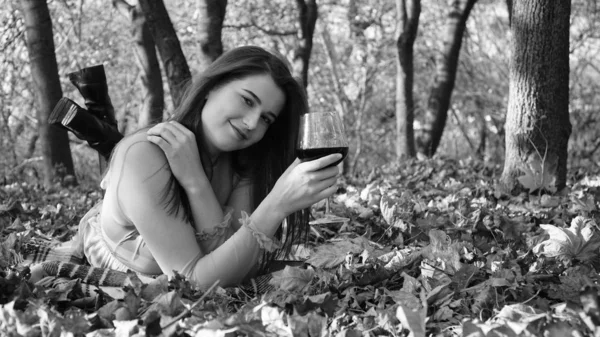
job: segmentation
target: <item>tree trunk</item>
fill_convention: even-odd
[[[478,95],[475,99],[475,104],[477,111],[477,116],[479,120],[480,127],[479,138],[479,142],[476,153],[480,159],[484,159],[486,150],[487,142],[487,125],[484,114],[485,107],[480,97]]]
[[[63,180],[63,184],[67,185],[76,184],[73,161],[70,150],[67,131],[56,126],[49,125],[47,120],[53,108],[62,96],[62,91],[59,78],[53,38],[52,24],[46,0],[21,0],[21,9],[23,13],[26,30],[26,40],[31,66],[31,73],[34,84],[37,109],[37,116],[39,131],[39,137],[44,163],[44,186],[49,187],[52,183],[55,176],[62,178],[70,176],[69,180]]]
[[[307,88],[308,80],[308,76],[309,62],[313,45],[313,39],[316,22],[318,15],[318,8],[315,0],[296,0],[299,8],[299,21],[301,34],[299,44],[295,52],[293,64],[294,75],[302,80],[303,85]]]
[[[201,49],[200,66],[200,70],[204,69],[218,57],[223,53],[222,36],[222,28],[226,12],[227,0],[198,0],[199,20],[199,33],[198,37]]]
[[[179,105],[186,84],[191,77],[191,73],[172,23],[162,0],[139,0],[139,4],[144,14],[146,21],[156,45],[161,58],[166,75],[174,107]]]
[[[437,67],[434,82],[428,102],[428,111],[434,120],[431,129],[424,142],[425,146],[424,153],[430,157],[434,155],[440,143],[446,122],[452,93],[455,81],[463,35],[466,27],[466,22],[469,16],[471,10],[477,0],[455,0],[452,4],[452,8],[448,17],[448,23],[444,40],[444,48],[437,62]]]
[[[509,26],[511,25],[512,19],[512,18],[513,0],[506,0],[507,10],[508,10]]]
[[[396,152],[398,159],[405,157],[415,157],[416,154],[415,149],[413,125],[414,115],[413,85],[414,81],[413,52],[413,46],[416,38],[418,27],[421,7],[420,0],[396,0],[397,14],[397,54],[396,99]]]
[[[133,50],[140,73],[141,85],[143,101],[138,117],[138,129],[162,121],[164,106],[164,94],[162,78],[154,41],[147,24],[140,5],[132,6],[124,0],[113,0],[113,4],[131,23],[131,29],[133,41]]]
[[[571,7],[571,0],[521,0],[514,2],[513,7],[511,30],[512,34],[508,109],[506,121],[505,146],[505,162],[501,182],[505,189],[512,190],[516,185],[516,177],[528,172],[537,181],[539,189],[552,190],[562,190],[566,185],[568,142],[571,132],[571,124],[569,118],[569,23]]]

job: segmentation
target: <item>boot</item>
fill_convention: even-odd
[[[119,132],[117,128],[117,123],[113,106],[109,97],[106,76],[103,65],[101,64],[85,68],[68,74],[69,79],[78,90],[85,100],[85,104],[89,112],[103,122],[104,126],[96,128],[97,131],[101,131],[105,133],[104,137],[96,142],[87,141],[91,148],[96,150],[107,160],[112,150],[118,141],[123,137]],[[107,165],[104,161],[100,163],[101,168]]]
[[[50,124],[61,126],[72,132],[79,138],[88,142],[88,144],[100,154],[104,159],[108,159],[113,149],[116,145],[123,137],[119,132],[115,125],[111,124],[104,120],[97,117],[68,98],[64,97],[59,100],[51,113],[48,120]]]
[[[106,77],[103,65],[97,65],[90,67],[81,69],[77,71],[68,74],[69,79],[85,99],[85,105],[90,113],[116,127],[117,123],[113,106],[109,97]]]

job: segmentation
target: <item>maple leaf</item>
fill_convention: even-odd
[[[420,299],[422,306],[407,306],[403,304],[399,305],[396,311],[396,317],[401,323],[403,328],[409,329],[409,337],[425,337],[426,335],[425,325],[427,314],[427,303],[423,290],[420,294]]]
[[[555,182],[556,178],[554,174],[556,171],[556,156],[551,156],[545,160],[534,159],[529,161],[529,163],[520,168],[524,174],[517,178],[522,185],[529,190],[530,193],[536,190],[545,190],[552,193],[556,192]]]
[[[304,269],[290,266],[286,266],[284,270],[279,273],[273,274],[273,278],[268,282],[276,287],[285,291],[294,292],[301,292],[306,289],[311,282],[315,274],[313,270],[309,269]]]
[[[585,218],[580,215],[573,219],[569,228],[562,228],[551,225],[540,225],[541,228],[545,230],[548,236],[546,240],[539,243],[533,248],[533,252],[537,255],[543,255],[547,257],[553,257],[571,259],[575,259],[584,262],[588,262],[598,256],[600,245],[600,237],[593,229],[597,226],[594,220]]]
[[[333,268],[344,262],[345,258],[348,253],[357,254],[363,252],[364,249],[371,250],[373,249],[368,245],[368,240],[362,237],[358,237],[353,239],[337,241],[336,242],[319,246],[313,254],[306,262],[316,267],[325,268]]]
[[[412,196],[407,193],[403,193],[401,197],[397,197],[396,195],[391,195],[387,194],[382,196],[380,200],[380,207],[383,218],[389,226],[397,228],[402,232],[408,231],[409,227],[408,221],[411,220],[414,210],[415,203],[409,198]]]

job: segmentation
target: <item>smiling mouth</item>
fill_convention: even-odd
[[[245,133],[240,130],[240,129],[235,126],[230,122],[230,124],[232,127],[234,129],[241,139],[246,140],[248,140],[249,136]]]

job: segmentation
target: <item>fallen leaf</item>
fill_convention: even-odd
[[[547,224],[539,226],[546,231],[548,238],[535,246],[532,251],[537,255],[543,255],[549,257],[554,257],[572,259],[576,259],[583,262],[587,262],[598,256],[600,245],[600,236],[594,230],[597,226],[594,220],[579,216],[573,219],[569,228],[562,228]]]
[[[304,269],[290,266],[286,266],[284,270],[278,273],[274,273],[272,278],[268,283],[279,289],[290,292],[301,292],[305,290],[310,284],[315,274],[313,270],[309,269]]]

